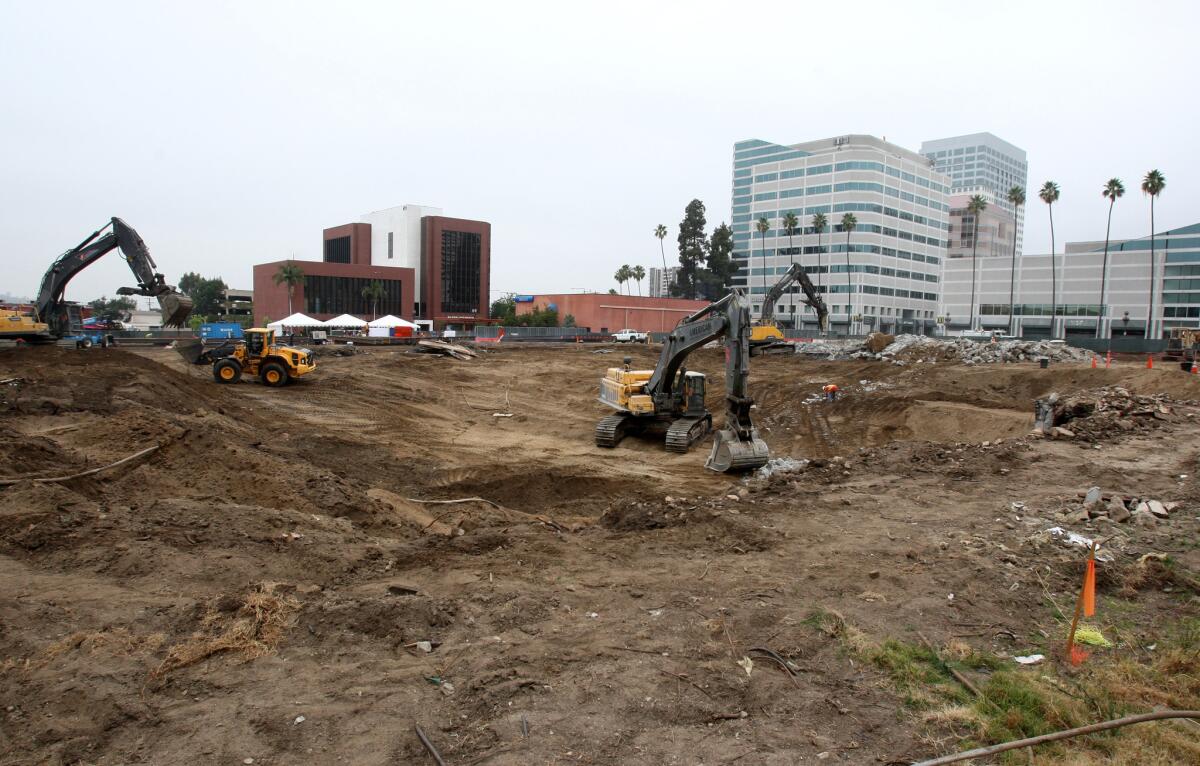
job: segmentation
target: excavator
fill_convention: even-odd
[[[48,343],[79,332],[82,324],[79,305],[64,300],[65,288],[72,278],[103,256],[118,248],[137,280],[137,287],[120,287],[117,294],[155,297],[160,305],[163,327],[182,326],[191,312],[193,301],[165,282],[165,277],[156,271],[156,266],[144,242],[134,229],[119,218],[113,217],[110,222],[90,235],[82,242],[57,258],[43,277],[32,315],[8,311],[3,312],[4,337],[19,338],[34,343]]]
[[[767,463],[770,451],[749,418],[753,402],[747,391],[751,326],[750,300],[738,288],[721,299],[680,320],[665,341],[655,370],[631,370],[628,356],[623,367],[609,368],[601,381],[599,402],[617,411],[601,419],[595,429],[595,442],[599,447],[615,448],[626,435],[654,432],[665,436],[666,450],[683,454],[712,431],[712,415],[705,407],[705,375],[685,368],[688,354],[713,340],[725,338],[726,376],[726,406],[725,427],[715,433],[713,447],[705,467],[718,472],[753,470]]]
[[[828,310],[821,296],[811,281],[800,263],[793,263],[789,269],[765,294],[759,319],[754,325],[751,332],[751,354],[756,355],[776,349],[790,348],[774,317],[775,306],[779,299],[797,281],[805,296],[803,303],[816,311],[819,329],[823,330],[827,329]]]

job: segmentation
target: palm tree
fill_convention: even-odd
[[[1153,309],[1156,265],[1155,260],[1155,240],[1154,205],[1156,198],[1165,188],[1165,177],[1155,168],[1147,173],[1141,185],[1142,191],[1150,196],[1151,206],[1150,271],[1150,282],[1147,321],[1146,338],[1150,338],[1153,327]]]
[[[782,219],[782,226],[788,236],[789,252],[789,260],[790,264],[795,262],[792,244],[792,238],[799,226],[799,220],[793,211],[788,211]]]
[[[372,306],[372,310],[373,320],[377,318],[377,310],[378,302],[387,294],[381,281],[376,280],[363,287],[361,293],[364,299],[370,302]]]
[[[760,217],[756,223],[755,229],[761,234],[761,250],[764,268],[763,274],[764,288],[766,287],[767,279],[765,245],[765,237],[770,228],[770,223],[766,217]]]
[[[975,309],[977,277],[977,248],[980,218],[988,203],[982,195],[977,194],[970,197],[966,210],[973,216],[972,256],[972,288],[969,318],[972,328],[976,330],[976,313]]]
[[[857,224],[857,219],[852,213],[846,212],[842,218],[841,225],[846,234],[846,255],[845,253],[846,267],[847,293],[848,299],[847,309],[848,335],[852,329],[853,303],[851,288],[850,265],[850,235]]]
[[[1052,209],[1052,205],[1060,199],[1060,188],[1054,181],[1046,181],[1039,191],[1039,197],[1048,205],[1052,244],[1050,259],[1051,263],[1052,291],[1050,335],[1052,339],[1056,337],[1057,301],[1055,239]]]
[[[639,297],[641,296],[640,283],[646,276],[646,272],[643,266],[639,265],[634,267],[633,267],[630,273],[631,278],[638,283]]]
[[[823,279],[822,276],[822,245],[821,240],[823,231],[827,226],[827,217],[822,213],[815,213],[812,218],[812,228],[818,236],[818,240],[817,253],[818,257],[817,272],[818,281],[817,288],[818,293],[821,293]]]
[[[296,285],[301,284],[304,278],[304,273],[302,269],[290,260],[280,266],[278,270],[273,276],[273,280],[274,284],[278,285],[286,282],[288,291],[288,309],[289,317],[293,312],[293,299]]]
[[[1106,305],[1106,286],[1108,262],[1108,253],[1112,211],[1117,198],[1123,196],[1125,189],[1120,179],[1112,178],[1107,182],[1102,191],[1102,196],[1110,201],[1110,208],[1108,212],[1108,220],[1106,228],[1106,236],[1102,268],[1102,278],[1100,294],[1100,310],[1096,332],[1096,338],[1102,337],[1102,329],[1104,322],[1104,318],[1107,314]]]
[[[1017,247],[1016,222],[1019,215],[1019,209],[1026,203],[1026,194],[1024,188],[1020,186],[1014,186],[1008,192],[1007,199],[1014,207],[1014,222],[1012,256],[1010,267],[1010,291],[1008,328],[1010,333],[1016,333],[1013,326],[1015,291],[1015,263]]]
[[[626,269],[629,267],[623,266],[615,272],[614,277],[615,281],[617,281],[619,286],[619,290],[623,287],[628,278]]]
[[[668,233],[666,226],[659,223],[654,231],[654,236],[660,240],[660,253],[662,257],[663,268],[662,283],[665,290],[669,285],[670,281],[667,275],[667,268],[665,258],[665,251],[663,242]],[[661,297],[667,297],[664,295]]]

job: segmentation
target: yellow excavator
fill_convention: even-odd
[[[819,328],[823,331],[827,329],[828,310],[820,294],[807,275],[800,263],[794,263],[784,275],[765,294],[759,319],[755,322],[751,332],[751,354],[756,355],[776,349],[786,349],[791,348],[775,319],[774,313],[775,305],[792,284],[798,282],[805,296],[803,303],[816,311]]]
[[[626,435],[652,433],[665,437],[666,450],[683,454],[712,431],[712,415],[705,406],[705,375],[685,368],[688,354],[714,340],[724,337],[726,364],[726,412],[724,428],[716,432],[706,467],[717,472],[755,469],[767,463],[769,451],[750,419],[753,400],[747,393],[751,324],[749,299],[737,288],[728,295],[680,321],[665,339],[657,366],[652,370],[631,370],[629,357],[623,367],[609,368],[601,381],[599,402],[617,411],[601,419],[595,429],[595,442],[599,447],[615,448]]]
[[[190,363],[198,365],[211,364],[214,378],[218,383],[231,384],[239,382],[244,373],[259,377],[263,384],[273,387],[280,387],[315,370],[314,353],[309,349],[276,344],[276,330],[268,328],[252,328],[244,331],[242,340],[236,341],[230,340],[212,349],[205,349],[200,338],[175,341],[176,351]]]

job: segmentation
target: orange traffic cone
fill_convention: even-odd
[[[1153,361],[1152,357],[1148,355],[1147,359],[1146,368],[1147,369],[1153,369]]]
[[[1096,357],[1093,355],[1091,362],[1091,369],[1097,369],[1098,366]]]
[[[1111,351],[1107,351],[1106,356],[1105,369],[1109,369],[1111,364],[1112,359],[1112,355]]]
[[[1200,368],[1198,368],[1197,363],[1193,360],[1190,370],[1190,374],[1200,374]]]

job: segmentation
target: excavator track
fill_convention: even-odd
[[[693,445],[708,435],[711,429],[711,416],[705,415],[698,417],[682,417],[672,422],[667,431],[665,441],[666,451],[677,453],[687,453]]]
[[[617,446],[626,434],[628,424],[631,419],[631,415],[623,414],[617,414],[604,417],[600,420],[595,429],[595,442],[598,447],[613,448]]]

